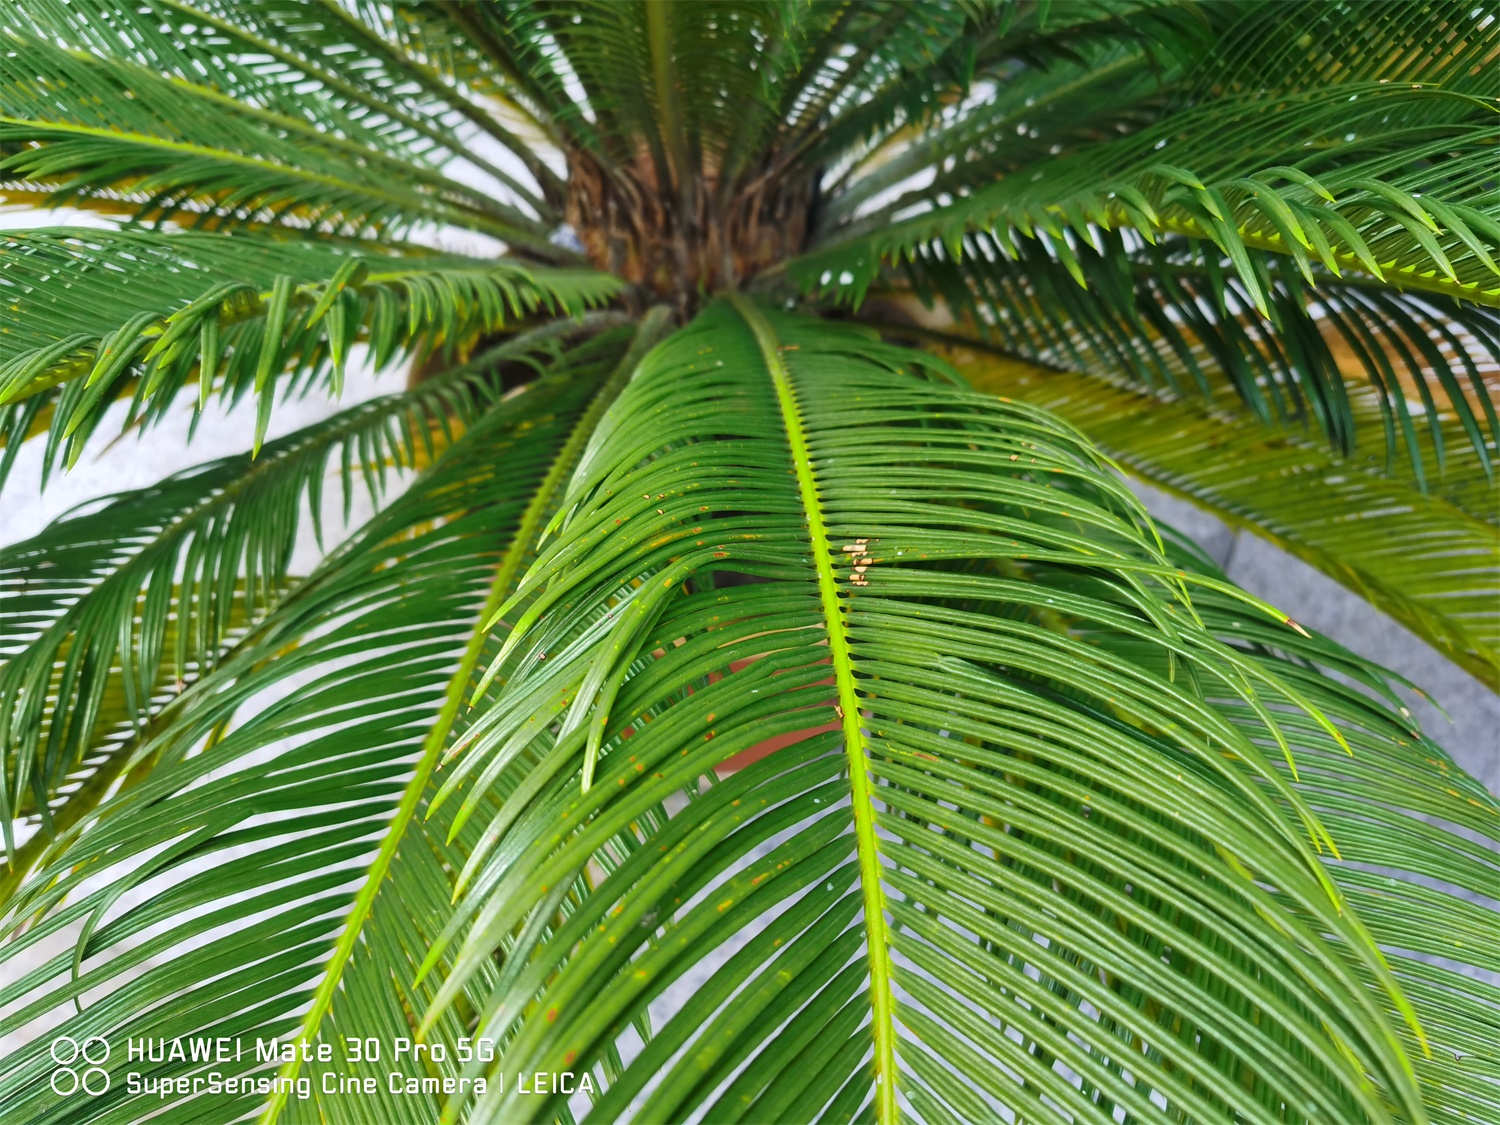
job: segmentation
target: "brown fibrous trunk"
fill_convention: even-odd
[[[688,316],[707,295],[738,287],[762,270],[795,254],[804,245],[816,196],[815,179],[775,179],[763,187],[754,181],[733,193],[724,193],[712,168],[696,178],[686,190],[660,183],[652,157],[643,151],[631,165],[606,175],[592,158],[579,154],[570,159],[566,217],[592,261]]]

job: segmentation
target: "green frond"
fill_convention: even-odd
[[[439,3],[376,5],[364,0],[353,0],[352,5],[325,3],[315,18],[320,34],[334,44],[352,44],[360,54],[376,57],[395,75],[400,75],[399,86],[415,85],[425,100],[445,103],[521,162],[543,196],[531,202],[538,210],[555,215],[567,188],[538,152],[534,140],[507,127],[484,98],[494,99],[522,117],[522,127],[530,126],[552,140],[551,113],[532,114],[517,102],[504,83],[497,84],[489,67],[468,65],[476,53],[467,36],[456,30]],[[435,26],[441,30],[435,51],[427,32]],[[301,12],[294,15],[299,33]],[[495,173],[502,182],[510,182],[504,174]],[[506,79],[520,76],[514,71]]]
[[[969,235],[958,260],[945,251],[922,251],[901,269],[925,301],[941,298],[953,316],[972,322],[974,331],[1013,354],[1055,366],[1125,378],[1180,395],[1197,391],[1211,397],[1229,385],[1247,413],[1265,423],[1291,423],[1323,435],[1332,450],[1373,462],[1383,459],[1388,472],[1438,490],[1469,477],[1489,481],[1500,449],[1500,425],[1494,403],[1500,370],[1500,312],[1438,295],[1401,293],[1359,278],[1336,278],[1310,267],[1304,275],[1279,257],[1251,251],[1246,259],[1258,277],[1270,320],[1253,311],[1251,294],[1216,250],[1178,239],[1133,249],[1116,233],[1098,233],[1095,246],[1080,246],[1065,264],[1034,243],[1022,243],[1010,255],[988,234]]]
[[[935,108],[949,85],[962,87],[973,69],[974,45],[967,32],[1005,21],[997,4],[925,6],[882,0],[855,5],[740,2],[701,4],[569,0],[545,5],[403,4],[384,17],[385,5],[364,4],[370,18],[401,29],[421,50],[464,61],[464,76],[483,72],[485,62],[502,77],[491,92],[535,116],[561,148],[591,154],[607,177],[624,165],[648,166],[660,189],[690,199],[705,180],[722,203],[732,189],[771,182],[794,168],[806,170],[895,119],[910,120]],[[945,82],[934,85],[933,68],[939,68]],[[570,82],[584,95],[581,103],[573,95]]]
[[[1500,1022],[1499,962],[1487,936],[1494,928],[1493,905],[1500,900],[1500,801],[1461,771],[1441,749],[1413,728],[1410,717],[1369,665],[1321,638],[1252,631],[1239,606],[1212,593],[1195,599],[1206,624],[1224,641],[1241,646],[1253,660],[1316,691],[1326,713],[1336,721],[1352,754],[1304,716],[1286,715],[1283,721],[1296,732],[1298,778],[1293,783],[1340,846],[1339,859],[1326,861],[1329,873],[1382,950],[1403,990],[1419,1012],[1433,1050],[1426,1053],[1407,1027],[1399,1028],[1424,1092],[1425,1108],[1433,1122],[1483,1122],[1500,1110],[1500,1055],[1495,1048]],[[1231,701],[1224,712],[1269,750],[1259,715]],[[1319,666],[1386,695],[1395,711],[1373,704],[1367,694],[1319,673]],[[1184,553],[1179,556],[1186,567],[1217,575],[1217,569]]]
[[[570,76],[552,37],[551,27],[570,18],[562,9],[549,13],[528,5],[474,5],[438,0],[399,0],[388,4],[365,0],[354,0],[352,7],[361,25],[377,31],[380,39],[434,75],[464,85],[481,98],[498,105],[527,132],[536,134],[562,149],[591,146],[597,135],[569,86]],[[525,142],[520,140],[518,154],[553,205],[560,203],[568,187]],[[503,129],[494,119],[486,131]]]
[[[986,230],[1012,254],[1022,240],[1039,239],[1066,264],[1093,229],[1129,228],[1148,240],[1175,234],[1219,247],[1262,314],[1267,312],[1263,287],[1247,257],[1252,249],[1317,263],[1333,274],[1365,273],[1398,288],[1435,292],[1493,306],[1500,303],[1500,210],[1490,178],[1500,123],[1496,100],[1425,85],[1376,81],[1264,96],[1226,96],[1167,115],[1148,128],[1025,165],[945,206],[933,206],[893,224],[879,212],[857,222],[870,233],[829,232],[828,245],[790,264],[803,286],[838,288],[857,301],[883,262],[897,261],[931,244],[959,247],[966,233]]]
[[[133,60],[193,91],[213,90],[239,103],[244,112],[310,125],[320,137],[344,139],[403,161],[412,169],[405,178],[432,179],[430,170],[458,155],[487,173],[519,202],[544,216],[552,213],[537,193],[545,178],[528,185],[474,151],[456,121],[501,142],[535,174],[546,170],[518,140],[439,73],[332,2],[295,0],[273,5],[251,0],[155,0],[149,5],[126,7],[104,0],[29,0],[16,14],[16,28],[37,40],[64,45],[95,59]]]
[[[308,981],[320,972],[352,906],[349,886],[364,874],[403,792],[453,673],[450,652],[474,631],[475,614],[527,506],[526,492],[540,481],[619,353],[617,337],[569,360],[562,372],[491,408],[410,487],[327,558],[211,671],[171,703],[171,721],[144,733],[130,749],[131,760],[154,763],[148,775],[111,798],[46,850],[31,881],[7,902],[6,984],[0,988],[0,1025],[8,1035],[66,1005],[81,1004],[65,1021],[79,1034],[276,1037],[295,1032],[309,1003]],[[439,925],[457,854],[434,825],[417,816],[380,900],[399,936],[382,920],[359,946],[359,958],[393,968],[411,953],[390,946]],[[52,1065],[43,1040],[16,1056],[0,1087],[5,1116],[41,1122],[66,1119],[68,1111],[35,1076]],[[403,993],[390,991],[392,976],[361,965],[335,1011],[341,1021],[352,1003],[369,1036],[400,1028]],[[170,1108],[185,1120],[258,1112],[269,1100],[252,1088],[225,1095],[207,1090]],[[122,1077],[100,1109],[106,1120],[131,1120],[163,1106],[159,1094],[128,1091]],[[122,864],[142,893],[123,905],[114,886],[90,892],[79,880]],[[56,941],[82,920],[84,949],[46,957],[24,971],[15,960]],[[278,704],[243,713],[247,697],[290,688]],[[248,1058],[234,1072],[248,1078],[260,1064]],[[189,1061],[160,1072],[187,1075],[198,1065]],[[402,1112],[422,1116],[420,1098]],[[212,752],[191,753],[208,736]],[[40,910],[45,918],[17,933]]]
[[[516,531],[489,584],[489,592],[444,695],[443,706],[422,744],[422,752],[403,791],[401,803],[386,829],[379,852],[364,879],[298,1031],[298,1040],[340,1046],[336,1028],[347,1023],[344,1011],[363,1015],[372,1003],[391,1006],[388,983],[392,979],[415,981],[421,965],[421,951],[409,938],[411,890],[397,865],[414,850],[413,839],[432,838],[438,850],[449,848],[446,876],[438,882],[425,878],[425,889],[451,882],[464,854],[451,849],[453,826],[448,816],[441,815],[431,824],[434,772],[442,755],[467,726],[469,716],[463,704],[473,689],[482,659],[496,648],[487,627],[488,619],[513,590],[524,563],[532,554],[539,530],[560,499],[561,488],[598,423],[648,346],[663,332],[666,310],[660,307],[645,318],[611,376],[592,397],[531,494],[517,524]],[[357,950],[374,948],[382,939],[404,954],[393,966],[389,956],[355,959]],[[284,1113],[287,1097],[273,1096],[260,1120],[268,1124]],[[289,1083],[299,1076],[302,1061],[299,1057],[282,1066],[280,1076]],[[460,1039],[468,1028],[457,1018],[445,1029],[444,1042]],[[397,1022],[424,1005],[412,999],[394,1014]],[[363,1071],[380,1078],[390,1073],[369,1058]],[[394,929],[386,935],[380,931],[394,922]],[[428,988],[424,1002],[431,1003],[432,989]],[[284,1115],[297,1120],[299,1112]]]
[[[453,347],[537,313],[576,314],[619,293],[620,284],[605,275],[425,253],[405,257],[347,250],[340,246],[253,236],[54,228],[1,233],[0,336],[8,345],[0,364],[0,408],[44,393],[54,396],[47,463],[63,455],[71,465],[112,401],[129,394],[132,416],[158,417],[190,381],[197,381],[200,411],[213,390],[226,402],[252,394],[260,405],[256,445],[262,436],[276,397],[309,380],[329,378],[337,395],[350,348],[365,343],[377,368],[420,348]],[[12,407],[6,437],[23,424]]]
[[[840,176],[849,186],[831,198],[821,223],[824,230],[851,222],[875,198],[907,184],[890,202],[880,204],[879,212],[895,214],[923,201],[986,179],[991,181],[1067,148],[1090,143],[1103,133],[1143,127],[1160,112],[1160,94],[1166,84],[1148,49],[1113,36],[1075,46],[1069,56],[1037,69],[1024,69],[999,83],[993,97],[978,97],[918,129],[908,129],[871,146]],[[919,177],[920,185],[907,183]]]
[[[979,4],[964,22],[923,21],[931,61],[900,69],[890,82],[824,125],[798,156],[814,166],[825,161],[846,163],[829,198],[825,224],[848,219],[860,203],[914,175],[931,181],[900,202],[940,196],[950,176],[961,186],[994,180],[1005,166],[1004,152],[1018,142],[1040,154],[1060,152],[1073,139],[1088,140],[1141,127],[1160,112],[1151,100],[1212,44],[1213,9],[1180,0],[1073,0],[1065,5]],[[944,6],[943,18],[955,21],[961,6]],[[1078,86],[1090,87],[1087,96],[1075,97]]]
[[[988,357],[962,366],[976,387],[1048,408],[1075,425],[1132,474],[1198,504],[1230,525],[1262,536],[1329,575],[1392,616],[1480,679],[1500,686],[1500,514],[1493,489],[1482,484],[1451,499],[1418,491],[1409,480],[1391,479],[1375,463],[1333,456],[1295,430],[1264,428],[1220,407],[1164,389],[1154,389]]]
[[[1300,89],[1343,82],[1419,82],[1462,93],[1489,96],[1500,95],[1500,81],[1492,67],[1500,50],[1500,30],[1484,5],[1431,5],[1422,0],[1395,0],[1374,20],[1357,5],[1288,4],[1267,0],[1227,5],[1230,18],[1194,73],[1199,93],[1208,96],[1220,90]]]
[[[77,207],[101,226],[0,232],[0,481],[33,439],[44,484],[105,422],[143,432],[175,410],[255,404],[248,450],[74,510],[28,541],[0,548],[0,1017],[0,1121],[54,1125],[770,1121],[1468,1125],[1500,1119],[1500,804],[1414,725],[1397,678],[1240,590],[1192,545],[1149,518],[1110,460],[1323,568],[1475,673],[1500,683],[1496,372],[1500,370],[1500,14],[1491,0],[1295,3],[1283,0],[11,0],[0,34],[0,206]],[[276,402],[315,390],[337,398],[346,363],[414,361],[407,387],[266,442]],[[104,1095],[70,1100],[52,1087],[54,1035],[111,1042]],[[130,1058],[126,1038],[240,1043],[238,1058]],[[517,1076],[568,1072],[578,1088],[527,1093]],[[351,527],[361,487],[376,511]]]
[[[437,118],[417,125],[405,117],[391,78],[370,66],[341,68],[337,54],[319,60],[312,26],[306,36],[288,36],[276,17],[278,11],[291,15],[293,4],[163,1],[150,6],[123,6],[103,0],[32,0],[14,10],[11,26],[16,34],[103,59],[135,62],[186,84],[189,92],[208,88],[284,118],[305,118],[330,134],[373,147],[388,155],[430,166],[453,138],[436,147],[441,132]],[[291,66],[297,79],[315,79],[327,89],[324,97],[308,97],[305,86],[282,80]],[[316,6],[300,3],[300,17],[312,24]],[[201,34],[171,34],[187,26]]]
[[[177,219],[205,228],[258,219],[346,233],[397,233],[425,220],[471,227],[548,258],[561,257],[532,219],[515,210],[495,207],[479,195],[430,171],[359,143],[324,133],[315,123],[244,104],[209,87],[166,78],[139,64],[60,47],[12,33],[0,42],[0,139],[0,179],[47,185],[54,205],[98,191],[128,191],[141,200],[136,217],[158,222]]]
[[[1012,22],[1013,6],[989,3],[943,5],[926,8],[900,3],[881,2],[849,6],[838,30],[857,47],[853,52],[831,52],[818,60],[819,68],[805,79],[806,89],[795,105],[782,107],[784,118],[781,163],[801,162],[813,167],[894,128],[926,120],[972,81],[981,44]]]
[[[322,540],[327,476],[336,476],[339,495],[331,506],[345,521],[361,484],[378,506],[392,470],[410,469],[427,460],[494,404],[501,391],[492,369],[505,359],[537,363],[554,332],[530,334],[406,392],[370,400],[266,445],[255,459],[245,453],[211,462],[146,488],[103,499],[56,522],[34,538],[0,549],[0,810],[9,851],[18,800],[45,816],[63,787],[89,759],[115,760],[114,745],[134,739],[151,717],[216,665],[227,642],[266,617],[296,584],[287,567],[305,519]]]
[[[747,931],[766,927],[620,1071],[592,1113],[670,1121],[708,1098],[710,1120],[893,1119],[899,1104],[936,1119],[977,1120],[1004,1105],[1026,1117],[1053,1098],[1076,1120],[1110,1121],[1115,1111],[1220,1116],[1231,1085],[1240,1116],[1270,1122],[1294,1105],[1334,1118],[1423,1117],[1400,1025],[1420,1026],[1317,856],[1326,832],[1275,760],[1295,761],[1302,714],[1337,745],[1314,678],[1275,672],[1213,634],[1195,610],[1199,586],[1230,603],[1264,644],[1293,629],[1264,605],[1169,558],[1137,505],[1072,432],[1034,409],[963,390],[928,361],[852,330],[760,312],[742,300],[714,307],[649,357],[592,442],[536,563],[496,619],[510,634],[486,678],[504,689],[479,715],[439,796],[458,827],[485,826],[458,884],[463,897],[426,967],[452,961],[426,1027],[485,982],[501,949],[507,969],[480,1011],[476,1031],[505,1039],[503,1056],[471,1074],[593,1066],[662,990]],[[470,1106],[452,1099],[444,1119],[545,1119],[561,1107],[494,1084]],[[552,897],[624,837],[626,856],[548,936]],[[720,761],[769,737],[796,732],[801,740],[704,791],[699,783]],[[641,818],[682,789],[697,793],[664,825]],[[1233,707],[1250,708],[1258,727],[1229,721]]]

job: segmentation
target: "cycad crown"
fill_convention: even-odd
[[[4,1122],[1022,1121],[1477,1122],[1500,1120],[1500,804],[1414,725],[1394,677],[1235,587],[1197,548],[1149,518],[1113,464],[1267,537],[1341,581],[1491,685],[1500,675],[1495,392],[1500,373],[1500,14],[1490,2],[659,0],[14,0],[0,35],[0,202],[86,211],[90,223],[0,233],[0,481],[20,455],[60,472],[105,438],[220,402],[255,405],[242,450],[74,512],[0,554],[0,812],[5,844],[0,1033],[16,1046],[0,1089]],[[287,395],[339,395],[349,362],[409,371],[407,385],[267,441]],[[243,1043],[235,1058],[130,1054],[135,1040]],[[321,560],[299,573],[292,548],[311,531]],[[110,1044],[77,1098],[62,1087]]]

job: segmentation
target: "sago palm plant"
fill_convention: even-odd
[[[636,0],[8,0],[0,29],[0,199],[88,213],[85,224],[0,233],[0,467],[25,450],[52,470],[171,413],[254,405],[242,445],[150,487],[88,504],[0,554],[0,816],[3,820],[0,1119],[7,1123],[434,1122],[1499,1122],[1500,804],[1415,726],[1387,673],[1233,586],[1203,553],[1147,516],[1115,465],[1276,541],[1492,683],[1500,667],[1494,476],[1500,324],[1500,10],[1487,0],[1383,2]],[[289,395],[327,398],[327,419],[281,438],[266,429]],[[388,394],[336,407],[348,363],[392,371]],[[313,534],[320,560],[294,568],[293,544]]]

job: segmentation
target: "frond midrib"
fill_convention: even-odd
[[[729,301],[753,335],[772,381],[804,512],[837,690],[845,751],[848,767],[864,912],[873,1024],[877,1118],[881,1123],[894,1122],[899,1117],[895,1095],[895,1014],[882,862],[875,823],[874,784],[862,722],[861,704],[853,666],[848,628],[831,559],[831,544],[797,395],[771,324],[754,304],[737,293]]]

